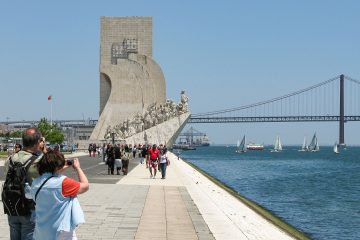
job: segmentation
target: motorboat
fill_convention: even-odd
[[[264,150],[264,145],[262,144],[250,143],[246,145],[246,149],[249,150]]]

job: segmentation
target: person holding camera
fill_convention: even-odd
[[[41,155],[38,154],[42,135],[39,129],[33,127],[25,129],[22,135],[23,148],[11,156],[11,160],[14,164],[18,163],[25,164],[27,167],[26,175],[27,181],[31,186],[32,181],[39,176],[39,174],[36,167],[36,163],[41,160]],[[15,202],[12,206],[16,209],[16,214],[9,212],[5,213],[8,215],[8,221],[10,233],[10,239],[12,240],[16,239],[29,240],[33,239],[33,235],[35,224],[33,218],[34,205],[32,201],[28,201],[21,196],[17,199],[11,199]],[[11,165],[10,158],[5,161],[4,172],[6,178],[5,183],[9,180],[13,179],[20,180],[12,174],[9,175],[7,174]],[[4,200],[4,195],[2,195],[2,200],[3,204],[8,201]],[[15,187],[16,185],[11,186]],[[20,202],[21,204],[17,204]]]
[[[89,190],[89,183],[87,178],[80,166],[80,162],[77,158],[65,160],[64,156],[60,152],[49,149],[37,164],[37,166],[40,176],[34,180],[31,186],[31,195],[36,204],[35,210],[36,216],[35,223],[34,239],[77,239],[74,231],[78,224],[85,222],[83,213],[76,195],[84,193]],[[74,180],[62,174],[66,169],[72,167],[77,173],[79,181]]]

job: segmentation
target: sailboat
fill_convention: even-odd
[[[271,152],[280,152],[282,151],[282,147],[280,139],[279,135],[278,137],[277,135],[275,143],[273,151],[272,149]]]
[[[333,148],[333,151],[337,154],[339,154],[339,146],[336,141]]]
[[[316,133],[314,133],[313,137],[311,141],[311,142],[308,147],[308,151],[315,152],[319,151],[319,146],[318,141],[316,135]]]
[[[308,151],[308,146],[307,145],[306,138],[304,135],[303,145],[302,143],[302,148],[299,150],[297,151],[302,151],[303,152]]]
[[[236,152],[238,153],[242,153],[246,152],[245,139],[245,134],[241,142],[238,140],[237,145],[237,147]]]

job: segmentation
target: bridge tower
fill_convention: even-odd
[[[341,145],[345,145],[344,140],[344,104],[344,76],[342,73],[340,76],[340,110],[339,127],[339,144]]]

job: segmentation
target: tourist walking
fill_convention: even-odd
[[[135,143],[132,149],[133,159],[137,158],[136,157],[136,154],[137,150]]]
[[[160,166],[162,178],[160,179],[165,179],[166,177],[166,171],[167,167],[170,163],[170,162],[167,157],[166,154],[166,152],[163,148],[161,152],[160,150]]]
[[[75,158],[71,160],[65,160],[64,156],[59,152],[50,149],[42,158],[37,165],[40,176],[34,180],[31,189],[31,195],[36,203],[35,211],[36,219],[36,224],[34,234],[34,239],[77,239],[74,231],[78,224],[85,222],[84,215],[77,198],[78,194],[85,193],[89,188],[88,180],[81,168],[79,160]],[[76,181],[61,174],[71,166],[77,173],[79,181]]]
[[[107,159],[106,163],[108,166],[108,175],[114,175],[114,169],[115,159],[114,152],[114,148],[110,143],[107,148]]]
[[[92,144],[92,149],[93,157],[96,157],[97,147],[95,143]]]
[[[156,176],[157,169],[160,155],[159,149],[158,151],[156,144],[153,144],[152,149],[151,147],[148,151],[149,161],[150,159],[149,164],[150,178],[155,178]],[[154,169],[154,174],[152,173],[152,169]]]
[[[122,171],[124,175],[127,175],[128,172],[129,158],[130,153],[128,152],[126,152],[125,148],[124,151],[123,150],[121,158],[122,160],[121,159],[122,165]]]
[[[104,143],[102,147],[103,161],[104,163],[106,160],[106,144]]]
[[[96,151],[98,155],[98,158],[101,158],[101,148],[99,144],[96,148]]]
[[[115,166],[117,173],[117,175],[120,175],[121,165],[122,165],[121,154],[121,150],[119,145],[115,145],[114,150]]]
[[[142,147],[141,152],[141,157],[140,162],[142,165],[145,160],[146,166],[147,167],[148,167],[147,163],[147,159],[148,149],[145,143]]]
[[[89,157],[91,157],[92,149],[93,149],[92,144],[91,142],[88,147]]]

